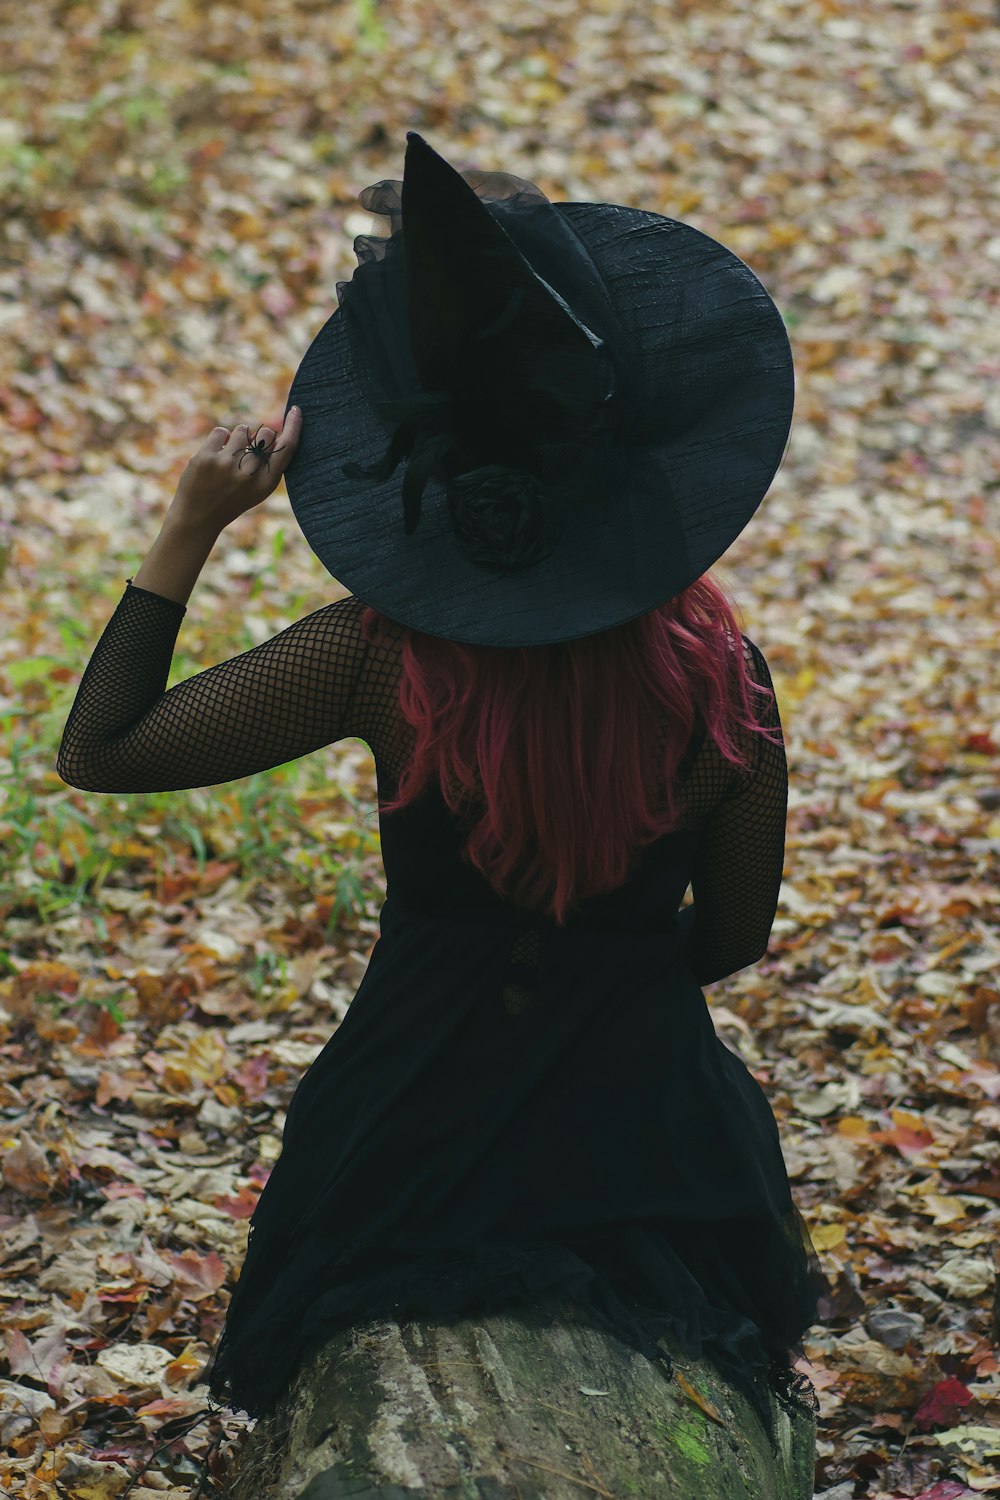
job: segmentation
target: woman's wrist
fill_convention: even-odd
[[[172,504],[165,517],[159,533],[146,559],[132,580],[134,586],[162,595],[182,605],[186,605],[195,584],[218,538],[219,531],[187,515]]]

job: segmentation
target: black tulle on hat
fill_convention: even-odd
[[[288,394],[305,416],[298,448],[284,475],[294,515],[311,547],[340,584],[396,621],[456,641],[501,646],[537,644],[581,637],[630,620],[675,596],[716,562],[753,515],[782,461],[795,398],[791,353],[781,314],[753,272],[733,253],[696,229],[652,212],[602,203],[550,203],[536,185],[506,173],[456,172],[419,135],[408,134],[403,183],[383,180],[360,193],[363,207],[389,220],[387,236],[358,236],[354,277],[337,287],[339,307],[307,349]]]

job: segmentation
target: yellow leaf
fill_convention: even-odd
[[[197,1352],[195,1346],[189,1343],[183,1351],[165,1368],[164,1375],[169,1385],[173,1386],[183,1381],[187,1381],[190,1376],[200,1371],[205,1363],[204,1355]]]
[[[825,1250],[830,1249],[844,1241],[846,1237],[846,1232],[844,1226],[838,1223],[828,1223],[819,1225],[809,1231],[812,1242],[815,1248],[819,1250]]]
[[[186,1093],[191,1089],[192,1081],[190,1073],[183,1068],[171,1063],[166,1066],[162,1075],[162,1082],[165,1089],[175,1093]]]
[[[693,190],[682,191],[674,201],[673,207],[676,214],[680,216],[699,208],[702,202],[702,195],[699,191]]]
[[[550,79],[538,79],[526,85],[525,92],[526,96],[532,104],[543,106],[547,104],[557,103],[562,99],[564,91],[559,83]]]
[[[789,223],[772,224],[769,231],[769,239],[771,247],[777,248],[800,242],[803,232],[800,226]]]
[[[110,841],[108,847],[111,854],[121,857],[154,861],[157,855],[157,851],[155,847],[141,841],[126,837],[122,839],[114,839]]]
[[[932,1192],[920,1193],[916,1206],[919,1213],[931,1216],[934,1225],[944,1225],[966,1216],[966,1209],[958,1199]],[[903,1188],[903,1192],[909,1191]]]
[[[184,1056],[184,1062],[194,1077],[205,1083],[215,1082],[225,1070],[227,1060],[227,1050],[220,1033],[212,1030],[197,1034],[189,1043]]]

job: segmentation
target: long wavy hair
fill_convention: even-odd
[[[751,679],[745,666],[739,613],[718,582],[707,573],[670,601],[622,625],[572,641],[525,647],[483,647],[449,641],[405,628],[399,703],[404,718],[417,731],[413,755],[401,773],[395,797],[379,803],[384,814],[409,805],[435,776],[447,806],[472,822],[462,856],[486,877],[493,889],[522,908],[548,912],[560,927],[578,903],[622,884],[641,849],[681,823],[675,776],[699,719],[724,758],[743,771],[750,765],[736,738],[740,730],[775,735],[759,723],[750,694],[774,696]],[[652,755],[664,709],[676,728],[666,735],[662,769],[666,803],[660,801]],[[360,617],[364,639],[377,643],[386,622],[370,605]]]

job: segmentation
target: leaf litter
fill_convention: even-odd
[[[459,165],[496,166],[535,179],[553,199],[608,199],[680,217],[734,248],[768,285],[786,319],[798,373],[793,437],[766,502],[718,569],[771,665],[785,726],[791,783],[785,877],[768,956],[707,992],[720,1034],[746,1061],[775,1107],[792,1185],[834,1289],[805,1346],[821,1409],[815,1489],[831,1498],[946,1500],[1000,1491],[997,1257],[1000,1187],[998,520],[1000,494],[1000,322],[997,312],[1000,16],[988,0],[722,0],[716,7],[541,0],[529,7],[344,4],[42,3],[5,16],[0,134],[0,405],[6,468],[0,523],[5,628],[0,639],[0,906],[0,1300],[0,1483],[9,1495],[120,1496],[222,1494],[246,1432],[238,1416],[205,1416],[202,1371],[245,1249],[248,1216],[279,1152],[284,1110],[304,1069],[344,1016],[376,937],[381,885],[371,754],[356,741],[229,787],[145,797],[93,796],[64,787],[54,772],[55,746],[87,655],[154,534],[180,468],[215,423],[276,418],[302,352],[335,305],[334,281],[350,275],[360,187],[400,173],[405,130],[417,128]],[[338,593],[294,527],[283,491],[226,531],[192,595],[170,681],[253,645]]]

